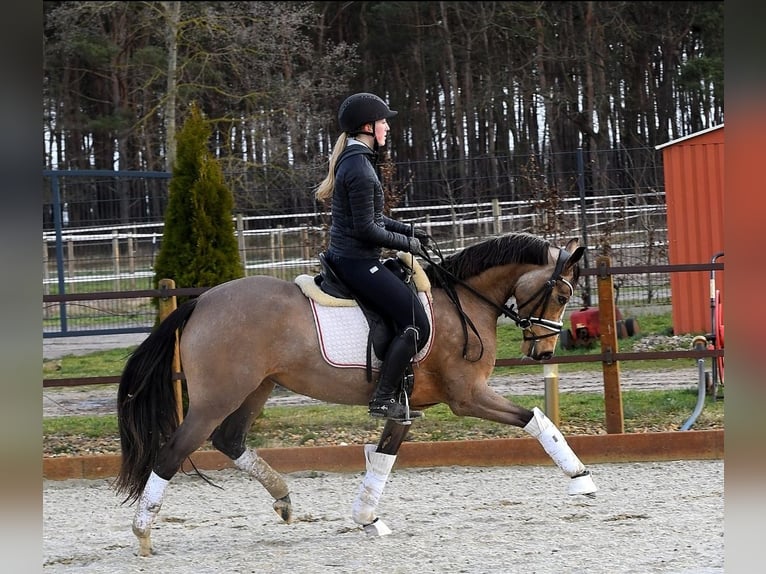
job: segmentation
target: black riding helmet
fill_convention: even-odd
[[[396,116],[398,112],[390,109],[386,103],[379,97],[371,93],[359,93],[349,96],[341,105],[338,112],[338,120],[341,130],[352,135],[359,133],[359,129],[365,124],[374,122],[383,119],[388,119]]]

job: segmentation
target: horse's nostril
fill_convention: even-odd
[[[541,353],[535,357],[538,360],[546,360],[552,358],[553,354],[551,351],[547,352]]]

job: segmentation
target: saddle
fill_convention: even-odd
[[[328,361],[336,366],[351,366],[355,361],[349,358],[349,354],[354,355],[349,346],[349,352],[343,352],[345,359],[335,355],[338,351],[325,346],[330,341],[335,341],[331,332],[336,331],[339,338],[353,341],[357,329],[349,325],[346,331],[346,323],[333,323],[330,329],[320,327],[320,316],[324,317],[321,322],[330,316],[349,318],[340,308],[345,307],[356,307],[360,313],[359,320],[367,325],[367,338],[364,362],[366,366],[368,380],[372,381],[372,369],[380,366],[380,357],[384,357],[387,349],[396,334],[395,327],[391,321],[361,303],[339,277],[325,257],[323,252],[318,256],[321,265],[320,273],[314,276],[304,275],[298,276],[295,281],[304,293],[312,302],[323,354]],[[409,253],[399,252],[397,258],[385,259],[381,262],[406,284],[415,294],[430,316],[430,282],[416,259]],[[430,339],[426,346],[418,355],[422,360],[430,346]]]
[[[382,316],[374,310],[361,303],[342,280],[338,277],[324,253],[319,253],[321,268],[320,273],[313,278],[315,282],[323,292],[335,298],[354,301],[362,311],[369,325],[369,334],[367,346],[368,358],[373,350],[378,357],[384,357],[389,344],[396,334],[393,323],[388,319]],[[406,267],[400,258],[388,258],[383,260],[383,265],[390,270],[411,289],[417,297],[417,288],[412,280],[412,270]],[[368,366],[372,362],[368,360]]]

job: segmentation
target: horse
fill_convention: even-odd
[[[138,556],[152,555],[151,527],[161,508],[166,487],[186,459],[206,441],[233,461],[233,466],[258,480],[273,498],[273,509],[288,524],[293,516],[289,487],[284,479],[245,440],[276,384],[302,395],[337,404],[367,405],[374,389],[364,364],[341,365],[330,361],[320,346],[327,333],[321,331],[315,310],[332,304],[313,299],[294,281],[259,275],[227,281],[178,306],[128,357],[118,387],[118,422],[122,458],[114,487],[125,503],[137,503],[132,529],[139,542]],[[422,410],[444,403],[454,415],[475,417],[521,428],[536,439],[569,480],[568,494],[593,497],[598,489],[591,475],[552,421],[537,406],[531,410],[515,405],[487,385],[496,360],[498,318],[506,314],[523,332],[521,355],[535,362],[553,357],[566,307],[575,290],[584,248],[573,238],[563,248],[530,233],[511,233],[485,239],[436,261],[427,255],[423,266],[411,255],[408,267],[420,282],[433,328],[425,356],[416,356],[411,365],[412,384],[406,395],[410,408]],[[378,444],[364,444],[365,473],[351,508],[352,519],[368,536],[384,536],[392,532],[375,512],[400,447],[415,420],[386,420]],[[189,401],[185,416],[180,416],[173,386],[176,341]],[[348,344],[366,348],[364,336]],[[363,313],[353,302],[345,304],[352,313]]]

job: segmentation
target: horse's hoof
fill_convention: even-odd
[[[146,537],[139,538],[139,544],[138,557],[151,557],[154,553],[152,547],[150,538],[148,536]]]
[[[292,508],[291,501],[289,495],[276,500],[273,505],[273,508],[275,511],[285,523],[290,523],[292,518]]]
[[[378,537],[392,534],[391,530],[383,521],[377,518],[373,522],[362,527],[364,531],[368,536]]]
[[[570,495],[585,495],[591,498],[595,498],[595,494],[598,490],[598,489],[593,480],[590,471],[585,471],[585,472],[577,476],[571,478],[568,493]]]

